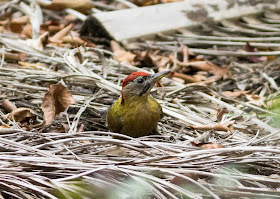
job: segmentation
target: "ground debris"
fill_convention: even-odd
[[[80,36],[79,29],[83,23],[82,19],[92,11],[96,12],[123,9],[129,6],[145,6],[145,2],[155,4],[161,1],[130,1],[126,0],[110,1],[87,1],[75,2],[71,1],[54,1],[50,4],[64,4],[56,12],[46,5],[41,9],[36,8],[36,12],[42,12],[43,19],[40,28],[36,30],[39,37],[35,38],[32,31],[37,22],[30,22],[31,13],[20,12],[17,1],[1,3],[0,40],[1,47],[0,94],[2,105],[0,109],[0,171],[1,195],[5,198],[110,198],[129,198],[174,198],[183,196],[187,198],[279,198],[279,119],[279,87],[280,83],[279,39],[276,25],[280,24],[280,16],[277,12],[266,10],[261,16],[252,16],[255,20],[251,18],[243,18],[238,21],[226,21],[219,23],[204,24],[191,30],[178,29],[179,34],[159,34],[155,40],[144,39],[133,43],[119,43],[93,35],[86,37]],[[159,135],[135,138],[107,131],[105,118],[106,111],[120,96],[121,82],[130,72],[140,71],[152,73],[169,69],[173,71],[169,76],[164,78],[152,91],[152,95],[161,103],[165,116],[159,123]],[[41,41],[39,46],[26,44],[27,39]],[[44,40],[39,40],[42,35],[46,36]],[[88,2],[93,6],[87,7]]]

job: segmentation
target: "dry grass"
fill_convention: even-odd
[[[222,80],[210,86],[199,84],[182,84],[167,78],[162,79],[162,87],[155,88],[152,93],[162,105],[166,117],[158,124],[161,135],[135,139],[124,135],[107,132],[103,112],[119,97],[121,80],[131,72],[140,70],[153,73],[149,68],[139,68],[117,62],[111,58],[111,52],[98,48],[80,48],[70,49],[48,45],[43,52],[21,44],[23,41],[13,36],[1,34],[2,54],[13,50],[27,54],[30,62],[40,61],[50,67],[58,67],[58,71],[28,69],[13,63],[2,62],[0,70],[1,99],[8,98],[19,106],[31,108],[37,112],[39,121],[43,117],[39,107],[49,85],[61,81],[66,84],[76,101],[64,114],[60,115],[50,127],[43,129],[20,127],[15,121],[9,121],[11,128],[0,128],[0,189],[3,196],[9,198],[113,198],[131,198],[135,197],[152,198],[280,198],[279,179],[280,152],[279,147],[279,129],[269,123],[275,113],[242,100],[225,97],[221,93],[229,80]],[[280,64],[277,58],[268,64],[272,67],[263,70],[262,63],[254,64],[242,63],[233,59],[230,70],[233,79],[240,83],[252,74],[256,74],[258,82],[263,80],[258,72],[262,72],[265,81],[258,93],[267,88],[262,94],[267,96],[278,88],[272,71]],[[195,130],[189,126],[199,126],[218,123],[216,114],[212,113],[222,108],[228,111],[221,119],[220,123],[225,124],[232,123],[233,131],[207,130]],[[194,141],[200,143],[220,143],[224,148],[206,149],[191,145]],[[154,45],[167,51],[172,50],[174,43],[168,44],[155,42]],[[278,50],[264,54],[279,55]],[[258,68],[251,73],[248,72],[250,66]],[[77,58],[81,53],[84,61],[80,62]],[[62,128],[62,123],[70,128]],[[248,74],[242,79],[241,74]],[[264,55],[263,52],[253,55]],[[233,56],[238,54],[230,51]],[[207,54],[201,51],[193,52]],[[1,115],[5,114],[2,108]],[[8,123],[1,120],[2,124]],[[61,127],[65,132],[61,133]]]

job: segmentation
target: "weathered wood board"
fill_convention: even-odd
[[[180,28],[189,27],[202,23],[237,17],[261,12],[265,9],[280,9],[280,1],[276,0],[184,0],[186,1],[151,6],[114,11],[97,13],[92,15],[95,22],[84,23],[86,26],[90,26],[91,31],[97,31],[105,32],[104,31],[114,39],[118,41],[130,40],[144,36],[152,35],[157,33],[175,30]]]

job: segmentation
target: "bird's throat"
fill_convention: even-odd
[[[136,95],[131,96],[129,95],[125,95],[122,94],[121,98],[122,96],[121,104],[128,104],[136,102],[141,103],[146,103],[148,99],[148,95],[142,95],[144,96]]]

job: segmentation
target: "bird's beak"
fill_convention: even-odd
[[[171,72],[170,70],[166,70],[166,71],[159,72],[155,74],[151,75],[150,81],[151,83],[151,85],[153,85],[157,82],[162,78]]]
[[[140,94],[140,96],[142,96],[150,90],[156,82],[157,82],[162,78],[171,72],[170,70],[165,70],[167,71],[159,72],[150,76],[150,80],[149,78],[148,81]]]

